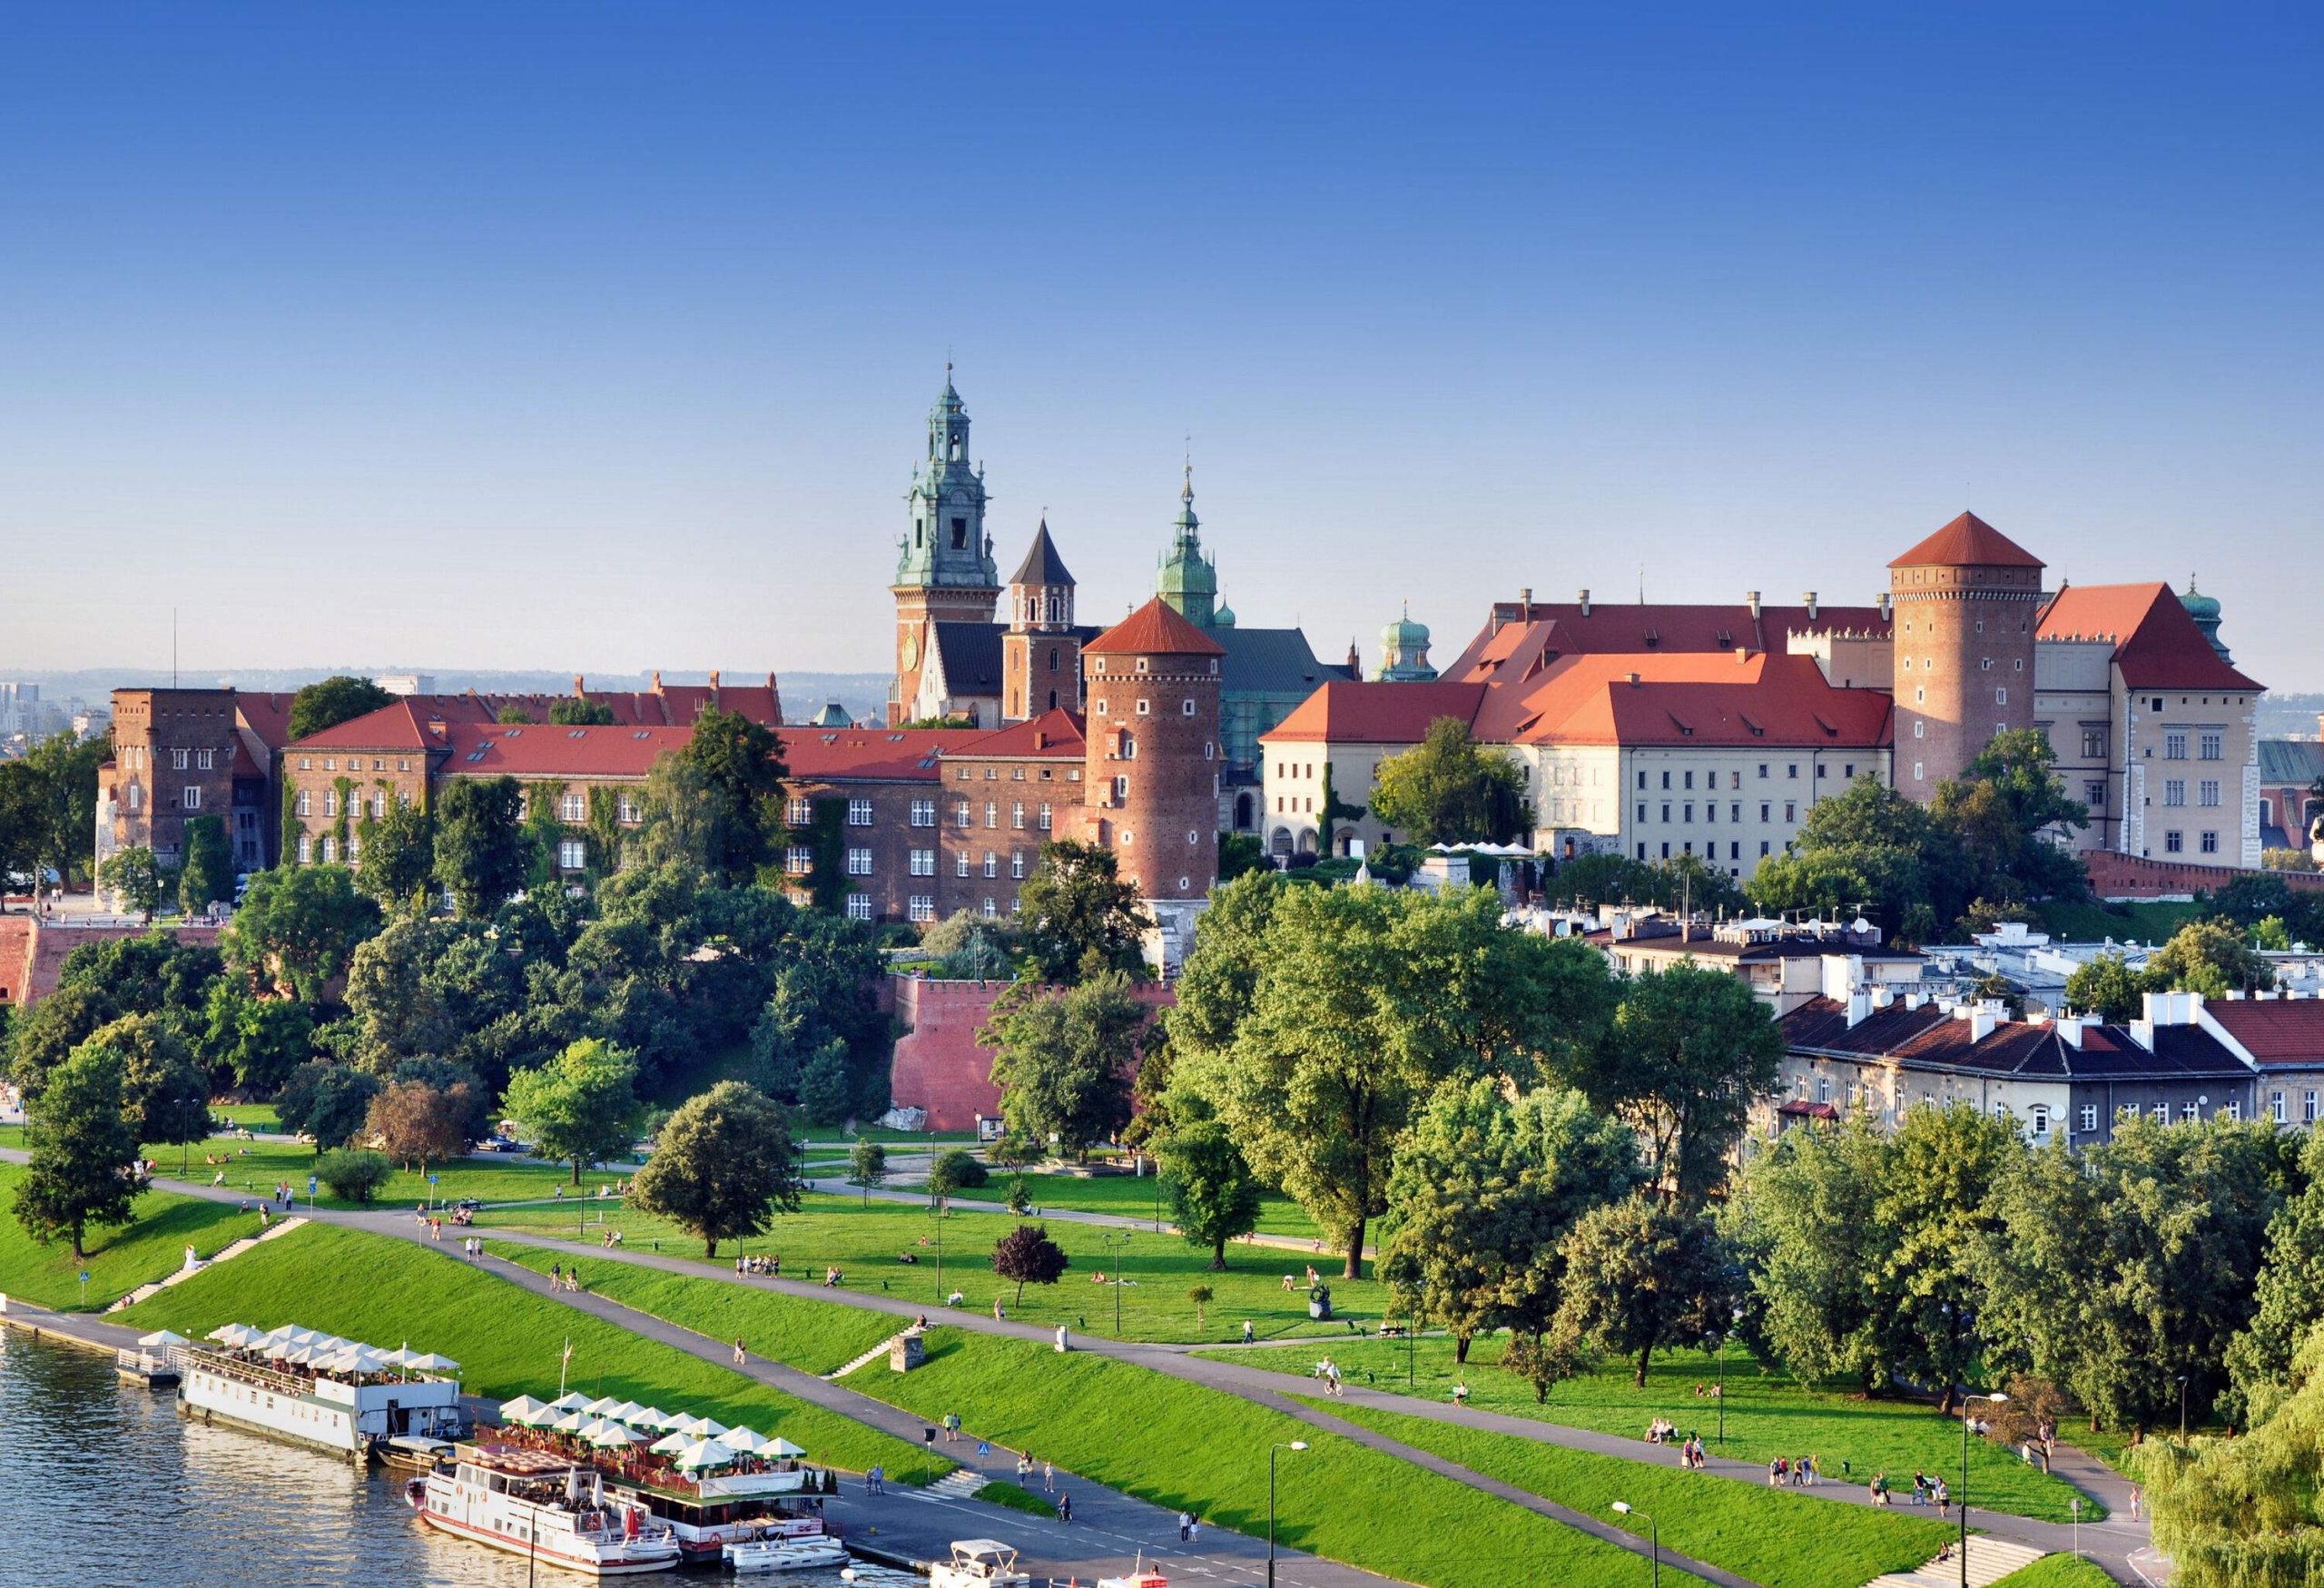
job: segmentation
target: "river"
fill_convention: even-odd
[[[0,1583],[9,1588],[527,1588],[528,1563],[425,1530],[402,1503],[400,1476],[359,1474],[348,1463],[255,1435],[185,1422],[175,1414],[173,1395],[119,1381],[108,1357],[0,1327]],[[545,1567],[537,1583],[576,1588],[589,1579]],[[794,1580],[831,1588],[835,1573]],[[663,1580],[715,1582],[718,1578],[689,1573]],[[746,1579],[772,1588],[793,1578]]]

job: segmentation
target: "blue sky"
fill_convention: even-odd
[[[1044,508],[1095,619],[1142,599],[1168,529],[1186,439],[1226,594],[1247,623],[1301,621],[1325,655],[1375,635],[1406,598],[1448,655],[1515,588],[1669,599],[1869,596],[1891,555],[1968,505],[2079,582],[2201,575],[2241,661],[2278,688],[2324,687],[2313,638],[2324,513],[2324,14],[2309,9],[1642,7],[848,7],[14,5],[0,23],[0,669],[155,663],[177,604],[187,666],[866,668],[890,664],[888,580],[910,473],[949,351],[988,468],[1004,574]]]

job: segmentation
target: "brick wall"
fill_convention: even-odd
[[[894,1051],[891,1090],[895,1105],[927,1110],[931,1129],[973,1130],[979,1115],[992,1117],[1000,1112],[1000,1093],[990,1079],[992,1052],[975,1042],[1007,982],[956,981],[896,975],[889,979],[897,1016],[907,1030]],[[1157,1009],[1176,1002],[1173,990],[1160,983],[1142,983],[1136,989],[1140,1000]]]
[[[2239,876],[2250,873],[2238,868],[2151,859],[2107,851],[2085,854],[2093,890],[2102,899],[2132,901],[2210,893],[2230,883]],[[2292,887],[2311,890],[2324,889],[2324,873],[2288,872],[2259,873],[2279,877]]]
[[[0,916],[0,1003],[8,1006],[30,1005],[55,991],[65,957],[82,944],[143,934],[147,928],[78,926],[43,922],[27,916]],[[216,944],[222,929],[212,926],[186,926],[162,929],[173,932],[178,942],[197,945]]]

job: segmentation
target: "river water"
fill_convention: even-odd
[[[0,1584],[13,1588],[526,1588],[528,1563],[424,1529],[401,1500],[401,1475],[359,1473],[349,1463],[256,1435],[186,1422],[175,1414],[174,1396],[118,1380],[109,1357],[0,1327]],[[543,1567],[535,1581],[558,1588],[578,1588],[589,1579]],[[718,1578],[688,1573],[653,1580],[712,1583]],[[794,1580],[828,1588],[835,1573]],[[793,1579],[756,1577],[770,1588]]]

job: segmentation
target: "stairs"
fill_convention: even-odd
[[[1974,1534],[1967,1544],[1967,1580],[1972,1588],[1983,1588],[2043,1557],[2044,1552],[2033,1547]],[[1962,1562],[1956,1557],[1932,1560],[1912,1573],[1888,1573],[1873,1580],[1866,1588],[1960,1588]]]
[[[304,1225],[305,1218],[294,1215],[274,1219],[259,1236],[241,1238],[222,1248],[210,1258],[192,1267],[182,1267],[159,1280],[138,1287],[117,1299],[104,1309],[106,1313],[123,1311],[175,1285],[217,1263],[228,1260],[264,1241],[271,1240]]]
[[[822,1376],[826,1381],[838,1381],[862,1367],[887,1356],[895,1341],[902,1336],[899,1334],[886,1338],[849,1362],[831,1373]]]
[[[959,1468],[930,1484],[921,1493],[931,1498],[952,1500],[972,1499],[990,1480],[985,1475],[966,1468]]]

